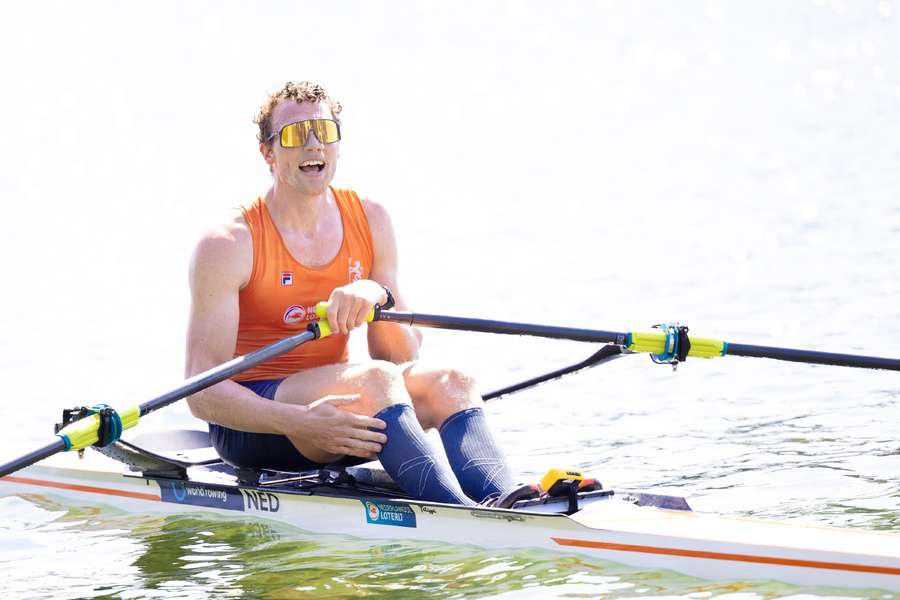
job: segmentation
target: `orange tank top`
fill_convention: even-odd
[[[312,321],[317,319],[314,308],[317,303],[328,299],[334,289],[356,280],[368,278],[372,266],[374,253],[369,225],[362,203],[356,193],[348,189],[330,188],[340,212],[343,229],[343,241],[337,254],[331,262],[321,267],[307,267],[295,260],[284,243],[262,197],[240,208],[252,235],[253,261],[251,278],[239,294],[239,321],[235,356],[243,355],[301,331]],[[249,370],[234,379],[241,381],[283,378],[304,369],[348,361],[347,335],[333,335],[327,338],[303,344],[288,353]]]

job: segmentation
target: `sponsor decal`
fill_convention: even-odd
[[[184,504],[195,506],[210,507],[244,511],[244,500],[240,493],[237,489],[232,489],[208,486],[180,481],[170,481],[158,480],[161,492],[161,501],[166,502]]]
[[[303,323],[306,319],[306,312],[305,308],[299,305],[291,305],[285,312],[283,318],[284,323],[291,325]]]
[[[246,501],[246,509],[249,510],[274,513],[279,511],[280,506],[280,501],[278,496],[272,493],[264,491],[251,490],[247,489],[244,493]]]
[[[428,506],[420,506],[420,511],[423,513],[432,514],[430,515],[435,515],[437,511],[433,508]]]
[[[389,502],[380,500],[361,499],[365,509],[367,523],[374,524],[386,525],[416,528],[416,516],[411,506],[405,503]]]
[[[317,320],[318,318],[315,313],[315,306],[309,306],[305,307],[298,305],[292,305],[285,310],[283,317],[283,323],[290,325],[301,325],[307,322]]]
[[[281,272],[281,286],[293,286],[293,272]]]
[[[361,261],[357,260],[353,261],[352,257],[348,259],[348,273],[349,281],[352,282],[360,280],[363,278]]]

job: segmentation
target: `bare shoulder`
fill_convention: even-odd
[[[367,217],[374,238],[382,238],[386,237],[392,241],[394,235],[392,223],[390,215],[386,208],[381,203],[377,202],[370,197],[363,197],[361,201]]]
[[[249,278],[252,270],[252,240],[249,228],[241,212],[235,209],[227,214],[220,222],[206,230],[197,242],[191,260],[191,280],[196,283],[209,277],[219,277],[222,283],[244,285]]]

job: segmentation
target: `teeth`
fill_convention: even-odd
[[[307,166],[320,166],[324,165],[324,161],[320,160],[308,160],[303,162],[299,165],[302,167]]]

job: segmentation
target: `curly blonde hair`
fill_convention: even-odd
[[[313,103],[322,102],[328,106],[335,120],[339,122],[339,115],[342,109],[341,104],[329,95],[324,88],[317,84],[306,81],[296,82],[288,81],[280,91],[270,94],[261,107],[259,112],[254,121],[259,127],[257,137],[260,143],[271,143],[272,131],[272,114],[275,108],[283,100],[293,100],[298,103],[307,102]]]

